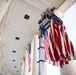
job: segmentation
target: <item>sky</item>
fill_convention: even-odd
[[[75,29],[76,25],[76,3],[74,3],[64,14],[63,20],[62,18],[64,24],[66,28],[66,31],[68,35],[74,46],[74,47],[76,51],[76,27]],[[60,71],[58,67],[51,65],[47,63],[47,75],[60,75]]]

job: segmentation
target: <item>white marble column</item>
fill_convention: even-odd
[[[24,63],[25,63],[23,58],[21,65],[22,66],[21,71],[21,75],[24,75]]]
[[[25,51],[25,64],[24,75],[28,75],[28,54],[26,49]]]
[[[60,71],[61,75],[76,75],[76,60],[74,61],[70,61],[70,63],[69,64],[64,66],[64,68],[61,68]]]
[[[38,58],[38,49],[37,51],[38,47],[38,44],[39,46],[38,41],[38,36],[36,34],[33,40],[33,57],[32,70],[32,75],[38,75],[38,62],[37,64]]]
[[[76,60],[73,60],[71,61],[70,61],[68,65],[66,65],[62,68],[60,68],[60,71],[61,75],[76,75]],[[75,53],[75,59],[76,59],[76,51]]]

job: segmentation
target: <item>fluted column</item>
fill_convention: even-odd
[[[25,52],[25,66],[24,75],[27,75],[28,73],[28,54],[26,49]]]
[[[38,49],[37,51],[38,47],[38,36],[36,34],[33,40],[33,58],[32,71],[32,75],[38,75],[38,62],[37,64],[38,58]]]

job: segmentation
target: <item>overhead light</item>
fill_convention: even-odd
[[[16,60],[11,60],[14,61]]]
[[[18,66],[13,66],[16,68]]]
[[[17,72],[19,72],[18,70]]]
[[[14,53],[16,53],[16,51],[11,51]]]
[[[29,20],[30,16],[26,14],[25,14],[24,18],[28,20]]]
[[[17,40],[21,39],[19,37],[15,37],[16,41]]]

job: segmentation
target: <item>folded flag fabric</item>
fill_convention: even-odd
[[[64,65],[70,63],[67,61],[74,60],[75,60],[74,49],[73,45],[68,36],[66,32],[66,29],[64,25],[52,24],[54,25],[51,25],[50,29],[49,29],[47,38],[44,39],[45,51],[45,58],[50,60],[52,64],[58,66],[63,67]]]

